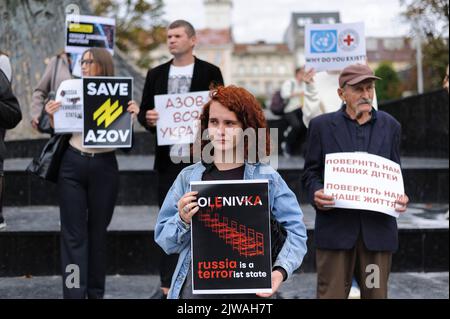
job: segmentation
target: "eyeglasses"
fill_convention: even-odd
[[[87,60],[82,60],[81,59],[80,64],[82,67],[85,63],[86,64],[90,65],[95,62],[93,59],[85,59]]]

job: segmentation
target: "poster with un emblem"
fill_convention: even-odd
[[[310,24],[305,26],[305,51],[306,69],[314,68],[316,72],[332,70],[341,70],[349,65],[358,63],[365,64],[366,60],[366,47],[365,40],[364,23],[333,24]]]

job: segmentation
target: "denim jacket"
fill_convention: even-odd
[[[269,197],[270,209],[274,217],[287,230],[287,238],[273,266],[280,266],[287,271],[288,278],[300,266],[307,250],[306,242],[307,238],[306,228],[303,219],[303,214],[296,197],[279,174],[270,166],[263,164],[253,164],[245,163],[244,180],[269,179]],[[168,298],[177,299],[180,293],[191,263],[191,242],[190,225],[181,220],[178,212],[177,203],[184,194],[190,191],[190,181],[201,181],[205,167],[200,161],[182,170],[169,191],[160,210],[155,229],[155,240],[167,254],[179,254],[178,262],[172,280]]]

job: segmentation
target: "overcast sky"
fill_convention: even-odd
[[[269,42],[282,42],[284,32],[289,23],[292,12],[307,12],[340,11],[341,22],[346,23],[364,21],[366,29],[366,36],[390,36],[409,35],[409,26],[399,14],[404,10],[400,7],[399,0],[233,0],[232,18],[234,39],[238,42],[253,42],[259,40],[265,40]],[[185,19],[191,22],[196,29],[205,27],[205,11],[203,5],[203,0],[165,0],[165,18],[169,21],[177,19]]]

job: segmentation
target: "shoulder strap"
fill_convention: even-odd
[[[51,91],[56,91],[54,86],[55,84],[56,77],[58,69],[59,63],[60,58],[58,54],[56,57],[55,69],[54,67],[53,75],[51,81]]]

